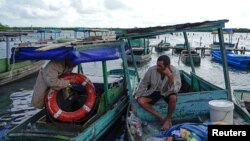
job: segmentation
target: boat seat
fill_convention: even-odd
[[[87,75],[87,76],[91,81],[94,84],[95,88],[97,94],[102,94],[104,91],[104,81],[102,76],[93,76]],[[108,87],[109,89],[117,87],[121,87],[122,86],[124,81],[123,76],[119,75],[109,75],[108,78]]]

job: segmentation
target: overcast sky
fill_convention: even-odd
[[[208,20],[229,19],[229,23],[226,24],[226,27],[243,28],[250,28],[250,0],[0,0],[0,21],[2,24],[6,24],[10,26],[38,26],[47,27],[51,26],[56,27],[141,27],[177,24],[191,22],[199,22]]]

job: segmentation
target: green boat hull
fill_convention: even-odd
[[[45,62],[46,61],[25,61],[17,62],[8,66],[7,63],[7,59],[0,59],[0,67],[1,65],[0,74],[0,86],[5,85],[12,82],[16,81],[33,74],[38,72]]]
[[[109,91],[108,96],[110,108],[106,112],[104,108],[105,103],[104,94],[103,94],[98,98],[94,113],[87,119],[83,122],[75,123],[64,123],[54,122],[48,121],[49,116],[47,116],[45,108],[33,116],[14,128],[9,131],[5,137],[5,140],[14,141],[28,140],[29,141],[84,141],[97,140],[101,138],[112,126],[123,113],[125,113],[129,102],[129,97],[124,88],[123,84],[122,87],[115,87],[108,90]],[[134,86],[136,82],[136,78],[134,72],[129,71],[130,75],[131,82]],[[109,72],[113,75],[117,75],[123,73],[123,70],[113,70]]]
[[[176,109],[173,116],[173,124],[186,123],[201,123],[209,120],[209,108],[208,101],[216,99],[229,99],[226,91],[204,80],[196,75],[192,73],[190,75],[183,71],[180,71],[183,85],[177,99]],[[148,112],[143,109],[133,98],[132,101],[128,109],[127,119],[131,110],[144,124],[146,122],[153,125],[155,129],[157,129],[160,134],[160,124],[158,120],[152,115]],[[235,104],[234,115],[234,124],[250,124],[250,116],[242,108]],[[148,137],[153,136],[154,133],[148,131],[144,125],[143,132],[143,136],[139,137],[137,134],[133,134],[131,127],[127,120],[126,128],[128,135],[128,139],[131,141],[144,140]],[[152,106],[162,115],[167,115],[167,104],[162,99]]]

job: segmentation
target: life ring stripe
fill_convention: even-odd
[[[87,105],[84,105],[83,108],[84,109],[88,112],[92,111],[91,110]]]
[[[60,108],[53,116],[53,117],[57,119],[60,115],[61,115],[62,111]]]
[[[87,78],[83,81],[82,85],[85,86],[86,86],[86,85],[89,81],[89,79]]]

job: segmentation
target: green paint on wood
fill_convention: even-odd
[[[0,59],[0,73],[6,72],[8,68],[7,65],[7,58],[2,58],[4,59]]]

